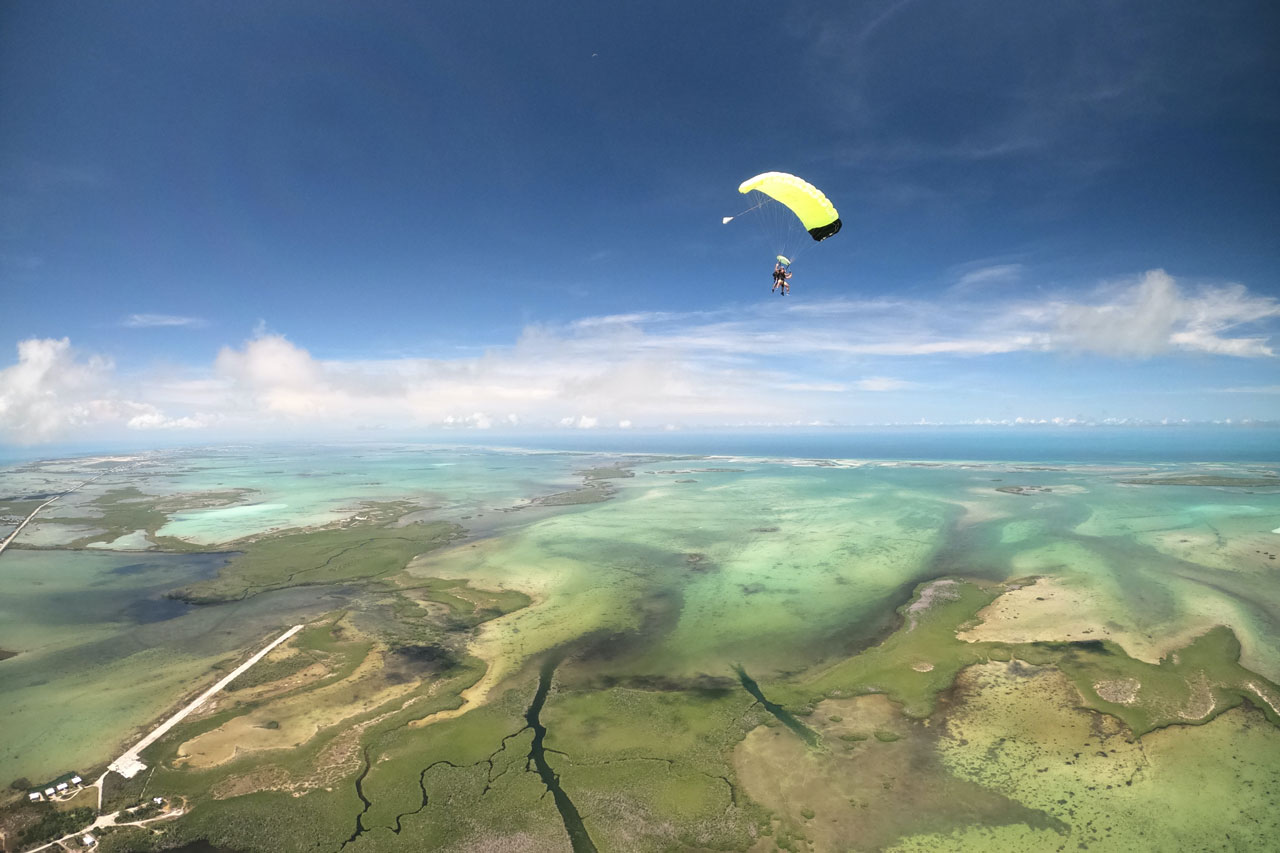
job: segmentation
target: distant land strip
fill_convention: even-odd
[[[26,525],[42,510],[65,495],[72,493],[107,474],[120,469],[112,469],[112,471],[105,471],[90,479],[49,499],[38,506],[0,543],[0,555],[11,544]]]

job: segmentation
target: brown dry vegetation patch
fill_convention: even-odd
[[[805,722],[821,735],[821,749],[812,750],[785,728],[764,726],[754,729],[733,753],[734,766],[747,794],[780,817],[774,835],[803,835],[811,850],[879,850],[901,837],[922,832],[945,831],[972,823],[997,824],[1018,822],[1045,825],[1044,817],[994,792],[953,776],[939,761],[935,751],[937,727],[907,720],[893,702],[881,695],[821,701]]]
[[[336,683],[259,706],[187,741],[179,747],[175,764],[203,768],[222,764],[247,753],[265,750],[295,748],[307,742],[322,730],[335,726],[352,717],[369,712],[419,688],[419,682],[386,678],[385,659],[381,649],[374,648],[348,678]]]
[[[266,790],[291,792],[295,797],[320,788],[331,789],[344,779],[358,772],[363,763],[361,738],[369,728],[403,711],[428,695],[416,696],[377,716],[354,725],[336,735],[317,755],[312,773],[299,777],[291,776],[286,770],[276,765],[266,765],[244,774],[229,776],[211,790],[211,795],[218,800]]]
[[[957,632],[957,638],[967,642],[1027,643],[1040,642],[1079,642],[1095,640],[1109,640],[1117,643],[1133,658],[1155,664],[1172,652],[1185,646],[1218,623],[1206,617],[1157,637],[1138,631],[1127,630],[1107,619],[1103,605],[1105,597],[1093,589],[1067,584],[1054,578],[1040,577],[1032,584],[1008,590],[977,614],[978,624]]]

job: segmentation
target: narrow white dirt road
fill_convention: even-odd
[[[140,753],[156,741],[201,705],[235,679],[257,663],[271,651],[302,629],[303,625],[295,625],[261,650],[160,725],[109,765],[107,772],[114,771],[127,778],[131,778],[147,766],[139,760]],[[98,781],[99,787],[106,773]]]

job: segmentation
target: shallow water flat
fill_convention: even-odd
[[[603,849],[656,849],[687,842],[742,850],[761,839],[815,851],[864,841],[879,850],[1000,844],[1047,850],[1068,840],[1116,850],[1136,841],[1146,812],[1190,796],[1181,780],[1212,776],[1246,817],[1265,807],[1263,764],[1242,759],[1212,773],[1202,766],[1226,739],[1246,738],[1260,757],[1277,749],[1280,666],[1280,477],[1268,464],[935,462],[513,451],[404,446],[231,449],[150,454],[76,493],[0,563],[0,650],[0,711],[10,723],[0,759],[0,780],[92,766],[273,631],[301,621],[311,627],[209,717],[195,720],[164,746],[155,781],[205,804],[183,826],[235,825],[268,797],[288,792],[287,806],[365,847],[506,843],[504,824],[545,840],[574,827]],[[1105,719],[1108,762],[1049,768],[1024,780],[1025,764],[1081,751],[1100,736],[1088,720]],[[66,462],[24,465],[14,484],[41,488],[91,471]],[[560,779],[554,807],[542,799],[535,765]],[[208,837],[234,849],[268,849],[235,833]],[[1123,774],[1124,797],[1097,793],[1102,776]],[[1029,755],[999,744],[1002,732],[1022,731]],[[1140,773],[1120,759],[1150,747]],[[430,786],[459,791],[446,807]],[[347,806],[309,806],[340,795]]]

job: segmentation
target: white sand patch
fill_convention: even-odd
[[[1136,703],[1141,684],[1136,678],[1122,678],[1095,682],[1092,687],[1101,699],[1118,704],[1131,705]]]
[[[140,529],[124,535],[110,542],[98,542],[88,543],[87,548],[122,551],[142,551],[152,549],[155,545],[148,539],[146,530]]]
[[[1280,698],[1266,686],[1250,680],[1246,685],[1252,691],[1269,706],[1274,713],[1280,715]]]
[[[981,487],[968,489],[967,492],[980,499],[969,501],[951,500],[950,503],[963,507],[965,512],[957,521],[958,526],[969,526],[1010,517],[1011,513],[1007,508],[1000,506],[997,502],[990,500],[988,489]]]

